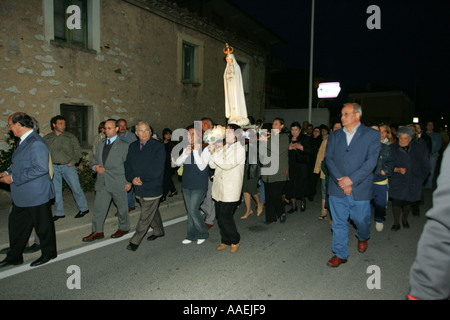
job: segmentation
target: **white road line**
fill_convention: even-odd
[[[134,234],[134,232],[125,235],[118,239],[110,239],[99,242],[80,248],[63,253],[58,255],[58,257],[41,266],[36,267],[32,267],[28,264],[29,265],[23,265],[6,270],[0,273],[0,280],[18,274],[54,263],[60,261],[94,250],[116,243],[125,239],[131,238]],[[163,223],[164,228],[181,222],[187,220],[187,215],[179,218],[168,221]]]

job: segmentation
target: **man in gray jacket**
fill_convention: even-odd
[[[127,193],[131,187],[131,183],[126,182],[124,165],[128,152],[128,143],[120,139],[117,134],[118,130],[118,126],[115,120],[111,119],[105,122],[105,129],[106,139],[100,143],[94,156],[92,167],[97,174],[97,180],[95,186],[96,194],[94,204],[94,209],[92,227],[92,233],[82,239],[85,242],[90,242],[99,239],[104,238],[103,228],[105,219],[107,214],[112,199],[117,206],[119,223],[118,230],[110,237],[115,238],[119,238],[128,233],[130,228],[127,198]]]
[[[450,203],[448,197],[450,193],[450,148],[447,148],[443,157],[440,175],[437,181],[437,188],[433,195],[433,206],[426,214],[428,219],[418,244],[417,254],[416,259],[412,266],[410,274],[410,292],[408,296],[409,299],[438,300],[450,299]]]

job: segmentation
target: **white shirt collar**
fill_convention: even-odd
[[[28,136],[32,134],[34,130],[32,129],[30,129],[30,130],[23,134],[20,138],[20,142],[19,144],[23,142]]]

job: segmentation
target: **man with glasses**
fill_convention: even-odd
[[[337,267],[342,263],[346,262],[349,254],[348,245],[349,227],[348,218],[352,220],[357,227],[356,236],[358,240],[357,250],[362,253],[367,250],[367,242],[370,237],[370,230],[371,212],[370,201],[373,196],[373,172],[377,164],[380,151],[380,132],[361,124],[362,108],[358,103],[346,103],[342,109],[341,120],[343,128],[332,132],[328,139],[325,158],[330,177],[328,188],[329,202],[333,218],[332,223],[333,236],[332,243],[332,249],[335,255],[326,263],[331,267]]]
[[[19,112],[11,115],[8,120],[8,128],[20,141],[12,156],[11,166],[7,171],[0,173],[0,182],[10,185],[12,206],[8,220],[8,226],[10,245],[6,258],[0,262],[0,268],[12,265],[18,265],[23,263],[23,253],[34,227],[40,241],[41,257],[31,263],[32,267],[44,264],[57,256],[55,228],[52,216],[50,201],[54,196],[54,189],[49,172],[49,149],[45,142],[33,129],[34,125],[31,117],[24,113]]]

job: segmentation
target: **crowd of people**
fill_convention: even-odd
[[[255,138],[267,148],[267,157],[278,164],[277,170],[269,174],[263,170],[272,164],[254,160],[250,162],[249,141],[240,136],[246,132],[235,124],[227,124],[223,141],[206,144],[202,136],[217,125],[209,118],[202,118],[201,131],[192,124],[187,127],[183,146],[176,155],[173,151],[180,142],[172,140],[172,130],[165,128],[160,139],[148,122],[139,122],[131,133],[125,120],[109,119],[99,124],[93,147],[92,172],[96,175],[95,196],[92,218],[92,232],[81,240],[89,242],[104,238],[103,225],[112,199],[117,206],[118,230],[110,237],[119,239],[130,231],[129,212],[135,209],[135,199],[139,201],[141,211],[135,234],[130,240],[126,249],[136,251],[151,226],[153,233],[146,239],[152,241],[164,236],[164,230],[158,204],[178,193],[172,180],[177,173],[182,182],[182,193],[187,213],[187,230],[183,246],[195,242],[200,245],[209,237],[209,228],[217,222],[222,236],[216,250],[238,251],[241,242],[234,218],[234,212],[243,199],[246,210],[241,219],[247,219],[253,215],[252,200],[257,216],[265,214],[265,223],[286,222],[289,214],[307,211],[307,200],[313,201],[319,192],[322,205],[317,219],[329,220],[333,233],[332,249],[335,254],[328,262],[329,266],[336,267],[348,260],[348,218],[352,220],[357,229],[358,250],[363,253],[367,248],[372,211],[377,231],[382,232],[389,198],[392,202],[393,231],[409,227],[408,215],[418,215],[423,188],[432,188],[434,175],[440,154],[448,143],[448,137],[435,132],[432,122],[427,123],[425,131],[419,124],[397,126],[361,124],[362,108],[357,104],[344,104],[340,122],[315,127],[306,121],[302,123],[294,121],[288,127],[283,118],[275,118],[270,125],[249,117],[250,124],[268,130],[268,134],[260,134]],[[0,174],[0,182],[11,185],[12,206],[9,225],[10,247],[1,251],[7,255],[0,266],[23,263],[22,252],[42,250],[42,256],[31,265],[40,265],[56,257],[55,222],[65,217],[62,199],[62,180],[68,184],[79,210],[74,218],[81,218],[90,212],[75,168],[81,157],[81,149],[77,138],[66,130],[66,119],[59,115],[51,119],[52,132],[42,138],[37,134],[33,119],[24,113],[15,113],[8,118],[8,127],[20,141],[13,155],[13,164],[9,170]],[[28,248],[28,240],[34,228],[36,242]],[[25,222],[18,219],[20,211],[26,211]],[[54,201],[53,215],[51,210],[50,201]]]

